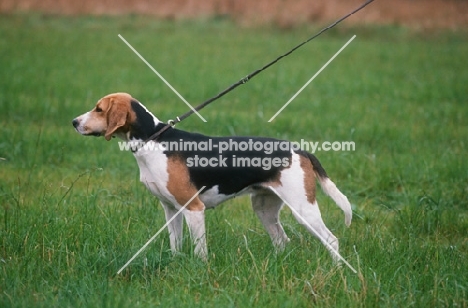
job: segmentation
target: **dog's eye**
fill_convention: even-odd
[[[98,112],[102,112],[102,109],[100,107],[96,107],[95,111]]]

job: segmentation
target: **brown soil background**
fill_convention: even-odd
[[[181,19],[220,16],[228,16],[237,22],[244,25],[255,25],[274,24],[286,28],[306,23],[330,21],[335,20],[359,6],[364,0],[235,0],[100,0],[0,0],[0,13],[28,12],[32,11],[51,14],[75,15],[80,14],[107,15],[132,14],[145,14],[167,19]],[[425,29],[436,28],[463,28],[468,26],[468,0],[376,0],[365,9],[349,19],[347,23],[391,24],[408,26]]]

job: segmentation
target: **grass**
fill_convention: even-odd
[[[424,33],[396,27],[345,27],[333,29],[202,111],[207,123],[194,116],[180,124],[180,128],[215,135],[261,135],[295,140],[330,141],[352,140],[357,145],[354,152],[316,152],[332,179],[354,204],[354,219],[350,229],[344,228],[343,215],[327,196],[318,195],[325,222],[340,240],[341,254],[359,271],[356,276],[347,267],[335,268],[325,248],[296,223],[286,208],[281,216],[291,241],[284,253],[274,254],[268,236],[250,208],[247,198],[235,199],[206,214],[210,258],[207,265],[193,256],[188,238],[180,255],[171,257],[166,231],[118,277],[116,271],[164,224],[163,210],[138,181],[138,169],[131,154],[119,152],[116,141],[81,137],[72,129],[71,119],[91,108],[104,94],[120,91],[130,92],[164,121],[186,112],[187,108],[116,36],[121,34],[192,104],[200,103],[316,32],[314,26],[287,31],[270,28],[240,28],[224,20],[154,21],[147,17],[64,17],[27,14],[1,16],[0,25],[0,120],[2,124],[0,144],[0,307],[127,307],[132,306],[223,307],[335,307],[468,306],[468,228],[467,95],[468,71],[463,68],[468,50],[465,31]],[[355,33],[358,37],[270,124],[267,120]]]

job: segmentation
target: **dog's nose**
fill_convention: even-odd
[[[79,125],[79,121],[76,117],[74,120],[73,118],[72,124],[75,128]]]

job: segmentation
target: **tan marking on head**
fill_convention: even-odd
[[[132,97],[126,93],[113,93],[115,94],[110,94],[100,99],[97,103],[95,107],[84,116],[78,117],[82,119],[85,118],[84,122],[80,124],[82,133],[86,135],[104,135],[106,140],[110,140],[113,134],[120,132],[127,133],[131,124],[136,120],[136,116],[131,107]]]
[[[301,168],[304,172],[304,186],[306,193],[307,199],[310,203],[314,203],[316,199],[316,177],[312,164],[308,158],[302,155],[299,155],[300,159],[300,166]]]
[[[197,189],[190,180],[189,172],[183,157],[172,156],[168,158],[167,165],[167,169],[169,176],[167,186],[168,191],[173,195],[178,203],[183,206],[197,193]],[[187,209],[191,211],[202,211],[205,207],[202,201],[197,196],[187,205]]]
[[[105,113],[107,120],[107,128],[104,135],[106,140],[110,140],[113,134],[117,132],[120,128],[123,132],[127,132],[129,128],[129,124],[135,120],[136,116],[131,108],[131,102],[132,98],[129,94],[123,93],[114,93],[106,96],[100,100],[96,106],[95,110],[101,108]]]

